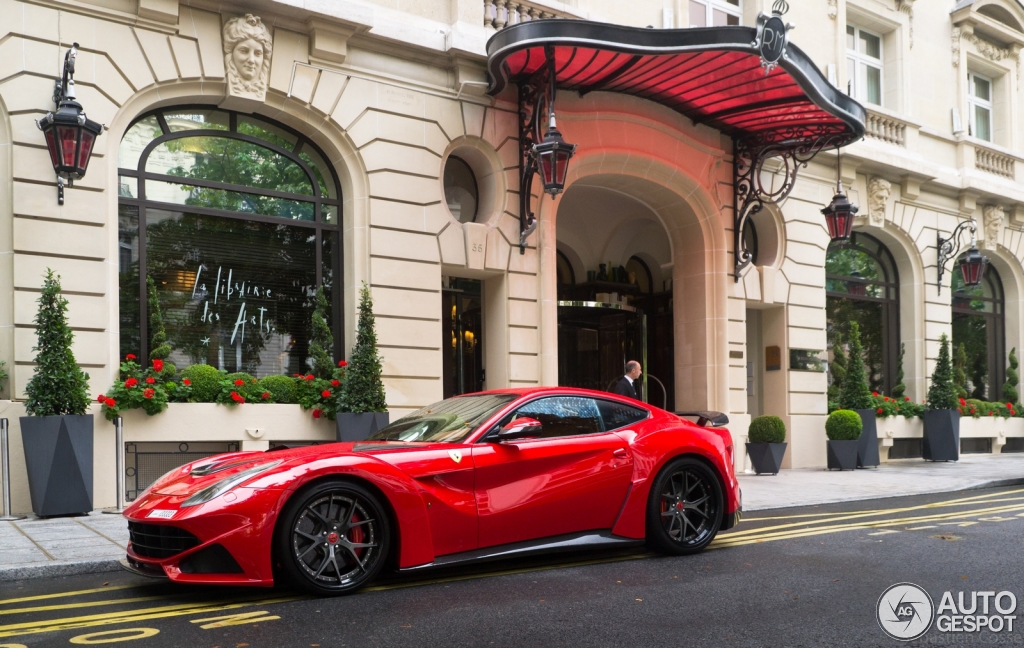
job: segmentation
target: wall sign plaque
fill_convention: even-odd
[[[770,371],[781,370],[781,350],[779,346],[769,346],[765,348],[765,367],[766,371]]]

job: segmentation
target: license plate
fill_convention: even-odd
[[[147,518],[169,519],[172,518],[176,511],[175,510],[157,509],[153,509],[148,513]]]

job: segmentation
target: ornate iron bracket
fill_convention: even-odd
[[[777,204],[786,198],[792,190],[800,167],[805,167],[818,153],[827,148],[837,148],[848,143],[851,135],[838,131],[835,127],[824,126],[809,134],[803,128],[799,131],[781,128],[756,139],[734,139],[734,177],[735,199],[734,224],[734,281],[738,282],[744,269],[752,263],[752,254],[746,247],[743,234],[748,222],[768,204]],[[772,158],[778,158],[781,166],[777,172],[769,172],[764,167],[765,163]],[[778,178],[782,181],[779,187],[765,185],[765,176],[774,180]]]
[[[536,229],[537,222],[536,216],[530,208],[531,202],[533,178],[539,171],[537,156],[534,152],[534,146],[543,140],[542,127],[555,93],[554,55],[553,48],[546,46],[545,51],[548,64],[540,69],[529,79],[518,84],[519,140],[519,184],[520,254],[525,254],[527,237]]]
[[[937,263],[937,280],[938,294],[941,294],[942,280],[945,270],[945,264],[952,258],[956,258],[959,254],[961,246],[960,239],[960,235],[965,228],[969,228],[971,233],[972,248],[976,245],[977,222],[973,219],[961,223],[955,228],[948,238],[943,238],[941,231],[937,233],[937,252],[938,256]]]

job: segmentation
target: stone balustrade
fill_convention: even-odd
[[[878,113],[867,110],[866,131],[866,136],[875,139],[902,147],[906,147],[906,134],[907,124],[895,118]]]
[[[518,2],[514,0],[484,0],[484,27],[496,31],[512,25],[533,20],[555,18],[564,18],[572,16],[558,12],[539,4],[531,2]]]
[[[989,149],[975,146],[975,168],[982,171],[1010,179],[1014,179],[1014,160],[1011,156]]]

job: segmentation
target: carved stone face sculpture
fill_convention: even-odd
[[[270,33],[259,17],[247,14],[243,17],[232,18],[225,23],[222,34],[228,90],[231,96],[245,97],[264,101],[269,74],[272,51],[272,39]]]
[[[868,188],[869,215],[872,223],[879,226],[883,224],[885,218],[886,204],[891,192],[891,183],[885,179],[880,177],[872,177],[869,181]]]
[[[998,244],[1005,215],[1003,207],[995,205],[988,205],[983,207],[983,213],[985,237],[985,246],[992,249]]]

